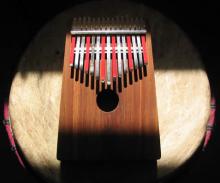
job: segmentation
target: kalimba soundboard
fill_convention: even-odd
[[[60,160],[135,160],[156,159],[160,159],[160,146],[156,98],[154,72],[150,28],[147,25],[146,20],[142,18],[123,17],[103,18],[94,17],[92,18],[74,18],[70,33],[67,33],[65,47],[61,100],[57,158]]]

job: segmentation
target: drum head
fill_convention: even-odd
[[[55,182],[63,182],[61,162],[56,159],[59,116],[60,101],[61,95],[62,71],[65,35],[69,30],[73,16],[88,16],[92,14],[108,16],[114,15],[118,16],[125,15],[132,15],[143,16],[147,18],[151,27],[153,52],[155,65],[156,90],[161,144],[161,159],[157,162],[159,179],[173,172],[186,162],[190,158],[200,145],[203,139],[206,125],[209,116],[210,96],[210,92],[209,83],[198,51],[195,49],[185,33],[173,22],[157,12],[140,4],[112,2],[107,4],[104,2],[93,2],[82,4],[65,11],[57,16],[42,28],[31,43],[23,55],[11,87],[9,106],[11,118],[13,125],[14,134],[23,154],[31,166],[43,179]],[[132,176],[132,172],[126,175],[127,181]],[[101,176],[103,172],[97,170],[98,174]],[[96,9],[100,11],[90,11]]]

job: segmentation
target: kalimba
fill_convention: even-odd
[[[60,109],[60,115],[57,158],[61,160],[135,160],[160,159],[160,147],[157,112],[154,73],[151,39],[149,27],[143,18],[122,17],[104,18],[92,17],[94,18],[74,18],[71,30],[66,37],[63,72],[62,91]]]

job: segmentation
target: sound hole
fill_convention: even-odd
[[[108,89],[106,89],[102,90],[102,91],[98,93],[96,101],[97,101],[97,104],[100,109],[106,112],[108,112],[112,111],[117,107],[119,100],[119,98],[117,94],[112,90]]]

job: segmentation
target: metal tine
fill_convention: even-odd
[[[126,42],[125,35],[122,35],[122,45],[123,55],[123,59],[124,73],[127,73],[128,69],[128,62],[126,50],[127,45],[126,47]]]
[[[101,30],[105,31],[106,29],[106,18],[104,17],[102,17],[101,22],[101,28],[100,26]]]
[[[127,15],[124,19],[125,28],[128,29],[132,30],[131,29],[131,24],[130,20],[128,16]]]
[[[95,29],[101,29],[102,27],[102,22],[101,17],[98,17],[96,22],[96,26]]]
[[[96,44],[94,46],[96,47],[94,48],[96,53],[95,66],[95,76],[96,80],[99,80],[100,78],[100,62],[101,46],[100,48],[101,44],[101,39],[100,35],[97,35],[96,38]],[[94,22],[94,29],[98,29],[100,30],[102,26],[102,22],[101,24],[102,20],[101,17],[97,17],[96,20],[96,22]]]
[[[134,22],[134,29],[137,30],[138,30],[139,26],[139,22],[138,17],[135,17]]]
[[[121,29],[123,30],[127,29],[126,22],[125,21],[125,17],[123,16],[121,16],[121,21],[120,19],[121,23]]]
[[[79,17],[75,19],[75,23],[74,30],[80,30],[79,23]]]
[[[98,35],[96,41],[96,46],[95,51],[96,49],[96,54],[95,69],[95,76],[97,80],[99,80],[100,74],[100,52],[101,54],[100,50],[101,52],[100,44],[101,40],[100,35]]]
[[[137,38],[138,49],[139,55],[138,53],[139,57],[139,66],[142,67],[143,67],[143,53],[142,55],[143,52],[141,40],[140,35],[138,35]],[[137,21],[138,21],[138,29],[145,29],[145,25],[143,17],[139,17]]]
[[[91,47],[91,54],[90,69],[90,73],[93,77],[94,73],[94,67],[95,53],[95,37],[93,34],[92,38]]]
[[[146,26],[145,21],[143,17],[140,18],[141,29],[146,29]]]
[[[76,24],[76,17],[73,18],[72,26],[71,30],[75,30]]]
[[[116,23],[115,21],[116,27],[115,26],[116,30],[119,29],[121,29],[120,24],[120,17],[118,15],[116,18]]]
[[[85,41],[85,36],[82,36],[80,50],[80,63],[79,67],[81,71],[83,70],[84,60],[84,55]]]
[[[113,26],[112,22],[113,24],[112,19],[112,18],[109,17],[108,21],[109,19],[108,24],[109,27],[107,28],[110,30],[112,30],[112,24]]]
[[[114,25],[113,23],[114,21],[113,22],[113,17],[108,17],[108,24],[107,22],[108,26],[108,30],[112,30]]]
[[[88,30],[89,24],[89,17],[84,17],[84,22],[83,20],[84,25],[84,29],[87,30]]]
[[[135,68],[137,69],[139,64],[140,67],[144,66],[143,65],[143,61],[142,52],[141,47],[142,49],[140,35],[138,35],[137,34],[136,39],[134,35],[132,39],[133,45],[133,49],[134,47],[133,52],[134,58]],[[138,30],[142,29],[143,25],[142,26],[143,22],[143,18],[139,17],[136,17],[134,20],[134,25],[135,25],[134,29],[137,30]],[[137,56],[137,47],[138,49],[138,59]],[[139,59],[139,63],[138,65],[138,61]]]
[[[80,56],[79,67],[81,71],[83,70],[84,62],[84,58],[85,50],[84,52],[85,48],[85,37],[84,34],[81,38],[80,51]],[[83,18],[79,18],[81,19],[81,23],[80,26],[81,24],[81,29],[86,29],[86,26],[87,22],[86,17],[81,17]]]
[[[136,48],[137,50],[136,42],[136,38],[133,34],[132,37],[132,48],[133,52],[134,62],[135,69],[139,68],[138,67],[137,51]]]
[[[94,16],[92,19],[91,26],[91,30],[96,29],[97,29],[96,20],[96,18]]]
[[[140,35],[137,35],[137,41],[138,51],[139,65],[141,67],[143,67],[143,60],[142,55],[141,44],[141,40]]]
[[[113,18],[109,18],[109,23],[108,21],[109,26],[109,30],[112,30],[113,28],[113,24],[114,26],[113,21],[114,23]]]
[[[122,16],[119,16],[118,21],[118,27],[121,31],[123,29],[122,20]]]
[[[133,25],[134,23],[134,30],[137,30],[138,28],[138,17],[135,17],[134,20]]]
[[[110,30],[110,19],[111,18],[107,17],[105,23],[105,30]]]
[[[87,17],[87,22],[88,20],[87,25],[87,30],[91,30],[91,17]]]
[[[86,23],[87,25],[86,18],[87,17],[82,17],[81,28],[81,29],[85,30],[86,28]]]
[[[77,28],[78,30],[82,30],[82,18],[80,16],[77,20]]]
[[[121,45],[120,36],[118,35],[116,36],[117,42],[117,48],[116,46],[117,50],[117,54],[118,66],[118,76],[121,77],[122,77],[122,66],[121,51]]]
[[[112,16],[111,21],[111,25],[110,29],[113,30],[115,30],[117,27],[116,23],[114,22],[116,22],[116,18],[113,18]]]
[[[99,17],[98,19],[99,23],[97,22],[97,18],[95,24],[95,29],[98,30],[102,30],[103,27],[104,17]]]
[[[120,29],[122,30],[126,28],[124,20],[124,17],[122,15],[120,18]]]
[[[99,29],[102,30],[103,30],[103,17],[100,17],[100,22]]]
[[[72,24],[72,28],[70,29],[74,30],[76,26],[76,17],[74,17],[73,20]]]
[[[134,30],[135,29],[134,24],[134,18],[132,16],[130,19],[130,26],[131,30]]]
[[[75,54],[75,61],[74,59],[75,68],[78,69],[78,68],[79,62],[78,64],[79,60],[79,56],[80,44],[80,38],[82,37],[78,36],[77,37],[76,41]]]
[[[143,21],[142,23],[143,17],[139,17],[139,21],[138,26],[139,24],[139,29],[142,29],[143,27]]]
[[[106,48],[107,50],[106,49],[107,53],[107,85],[111,85],[111,50],[110,52],[111,46],[111,39],[109,35],[107,35],[107,41],[105,42],[107,42],[106,46],[107,44]]]

